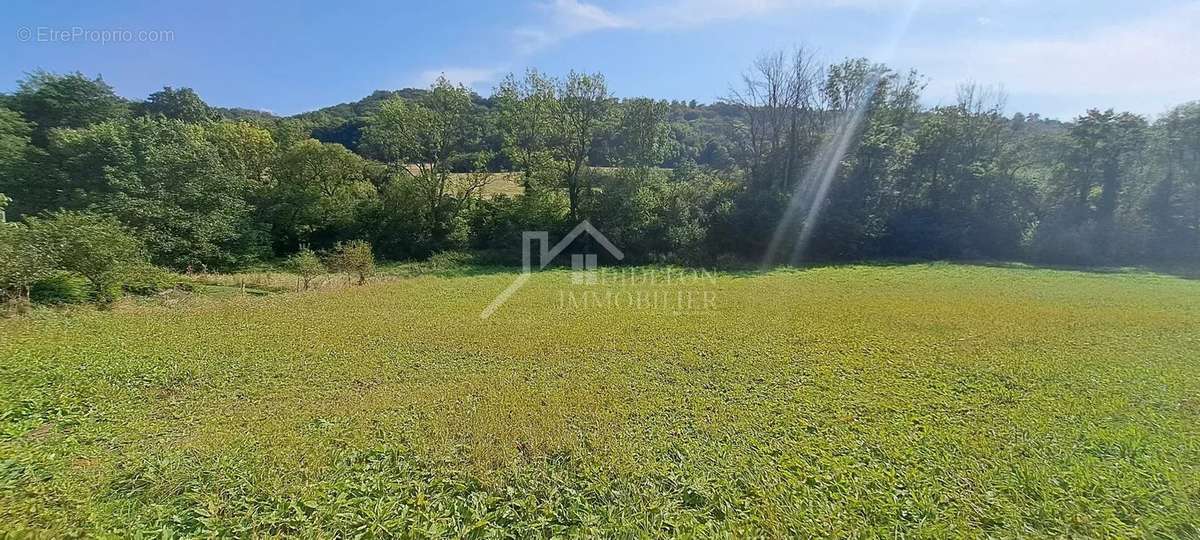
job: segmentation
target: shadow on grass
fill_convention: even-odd
[[[1154,274],[1190,280],[1200,280],[1200,267],[1181,264],[1163,265],[1117,266],[1086,266],[994,261],[946,261],[955,264],[1019,270],[1044,270],[1067,271],[1100,274]]]
[[[629,263],[603,265],[610,268],[627,268],[644,267],[708,272],[734,278],[752,278],[779,271],[802,271],[818,269],[857,267],[875,267],[880,268],[943,264],[1016,270],[1079,272],[1097,274],[1153,274],[1200,281],[1200,266],[1183,264],[1127,266],[1094,266],[1047,264],[1011,261],[923,259],[874,259],[870,260],[818,261],[797,265],[778,265],[766,268],[758,264],[745,261],[726,261],[716,264],[698,264],[692,265],[641,261]],[[381,274],[408,277],[431,275],[443,277],[468,277],[521,272],[520,263],[498,262],[465,254],[456,254],[452,261],[432,259],[418,262],[396,263],[381,269]],[[547,271],[570,269],[570,265],[563,261],[557,261],[546,268]]]

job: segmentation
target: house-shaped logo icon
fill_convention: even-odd
[[[553,247],[549,247],[549,235],[547,231],[523,231],[522,236],[522,273],[479,314],[482,319],[487,319],[528,281],[534,271],[543,269],[549,265],[578,238],[585,233],[605,250],[609,255],[618,260],[623,260],[624,253],[610,241],[588,220],[584,220],[575,227],[557,243]],[[594,275],[590,273],[597,267],[597,254],[572,254],[572,279],[575,283],[594,282]],[[539,249],[536,264],[533,258],[533,241],[538,241]]]

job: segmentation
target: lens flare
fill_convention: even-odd
[[[763,261],[763,267],[768,268],[782,262],[797,264],[801,262],[816,226],[833,180],[838,174],[842,161],[850,147],[858,136],[883,73],[878,70],[872,70],[864,89],[839,117],[794,190],[784,213],[773,234]],[[873,58],[885,64],[893,57],[915,14],[923,0],[912,0],[897,22],[889,39],[885,41]],[[783,245],[789,238],[789,233],[803,215],[799,235],[793,245],[788,258],[783,262],[779,258]]]

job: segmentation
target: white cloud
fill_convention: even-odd
[[[1050,34],[1044,37],[1005,37],[1006,24],[996,17],[1020,11],[1020,7],[1036,0],[667,0],[663,2],[636,4],[624,9],[606,9],[585,0],[543,0],[541,21],[514,31],[519,54],[528,54],[575,36],[609,30],[668,31],[693,29],[724,22],[760,19],[786,12],[810,12],[816,16],[827,10],[851,9],[863,12],[913,12],[953,14],[983,37],[953,31],[943,35],[927,45],[888,47],[882,53],[861,51],[898,66],[913,67],[932,77],[927,96],[938,101],[951,101],[957,84],[970,81],[986,84],[1004,84],[1016,105],[1023,100],[1039,104],[1110,106],[1146,113],[1158,113],[1169,104],[1200,98],[1200,1],[1188,0],[1153,14],[1129,17],[1075,33]],[[1083,112],[1081,108],[1046,112],[1064,117]]]
[[[681,28],[696,27],[715,22],[744,19],[764,16],[777,12],[802,9],[817,10],[848,8],[867,10],[898,9],[908,8],[914,4],[927,3],[931,0],[674,0],[664,5],[642,9],[634,17],[640,27],[653,28]],[[947,0],[932,0],[942,2]]]
[[[445,67],[438,69],[427,70],[418,74],[416,82],[421,87],[427,87],[434,83],[439,77],[444,77],[452,83],[474,88],[483,83],[494,81],[503,70],[498,67]]]
[[[1200,2],[1167,9],[1160,13],[1097,28],[1073,37],[1013,39],[994,39],[941,44],[902,51],[900,57],[934,78],[931,93],[948,96],[956,83],[969,80],[985,83],[1002,82],[1011,92],[1070,102],[1081,101],[1085,98],[1104,101],[1088,103],[1098,106],[1126,106],[1144,113],[1160,112],[1157,107],[1200,97],[1200,39],[1196,31],[1200,28]]]
[[[758,17],[785,10],[854,8],[871,10],[880,9],[907,8],[915,4],[976,2],[980,0],[674,0],[633,9],[623,13],[615,13],[581,0],[555,0],[539,5],[547,15],[540,25],[518,28],[513,33],[521,53],[531,53],[567,38],[601,30],[626,29],[660,30],[699,27],[710,23]]]
[[[636,26],[633,22],[613,14],[595,5],[575,0],[556,0],[540,6],[547,14],[546,19],[541,26],[519,28],[513,32],[522,53],[528,54],[564,39],[577,35],[600,30],[626,28]]]
[[[551,8],[554,14],[555,22],[561,24],[564,31],[571,34],[604,29],[619,28],[629,26],[631,22],[606,11],[600,7],[575,0],[555,0]]]

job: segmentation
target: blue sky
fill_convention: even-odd
[[[114,1],[89,3],[39,0],[6,3],[0,46],[0,91],[11,91],[24,73],[36,69],[100,74],[124,96],[138,99],[166,85],[192,87],[212,105],[254,107],[285,115],[361,98],[375,89],[425,86],[440,73],[487,94],[505,73],[533,66],[557,75],[572,69],[604,72],[615,95],[712,101],[724,95],[758,53],[803,45],[831,62],[850,56],[869,56],[899,68],[915,68],[931,79],[926,95],[929,104],[952,102],[955,85],[967,81],[1002,86],[1008,97],[1008,109],[1067,119],[1092,107],[1112,107],[1154,116],[1176,103],[1200,99],[1200,0],[918,0],[914,7],[913,0],[667,0],[660,2],[581,0],[520,0],[485,2],[293,1],[271,6],[251,1],[163,2]],[[107,44],[102,31],[115,31]]]

